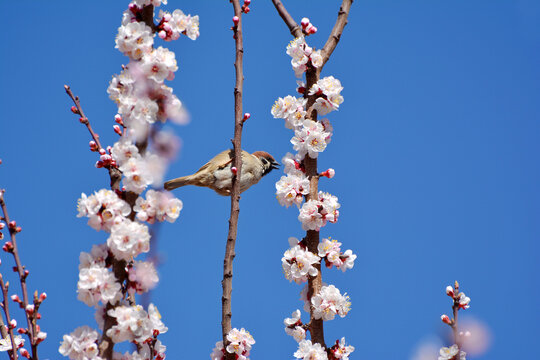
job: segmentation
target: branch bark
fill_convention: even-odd
[[[16,265],[15,269],[19,277],[22,293],[24,310],[30,304],[29,301],[28,291],[26,282],[26,278],[28,274],[21,263],[17,244],[16,235],[17,230],[10,225],[10,219],[4,197],[5,190],[0,190],[0,206],[2,210],[4,220],[8,227],[10,235],[10,238],[13,248],[12,252]],[[38,360],[36,337],[36,325],[31,316],[26,310],[25,315],[27,321],[28,331],[28,337],[31,345],[32,355],[32,360]],[[7,302],[5,305],[7,311]],[[7,319],[9,328],[9,318],[8,321]],[[6,295],[7,293],[7,287],[6,289]],[[15,359],[16,357],[16,351],[15,353]]]
[[[307,100],[306,109],[306,119],[314,121],[318,121],[317,112],[313,107],[318,94],[308,95],[308,91],[320,78],[320,73],[336,47],[340,39],[344,28],[347,23],[348,16],[353,0],[343,0],[338,14],[336,22],[322,50],[323,55],[323,66],[316,68],[310,65],[306,72],[306,91],[304,96]],[[306,197],[306,201],[313,200],[318,200],[318,189],[319,173],[317,169],[317,158],[313,159],[306,154],[304,161],[305,172],[310,182],[310,192]],[[281,0],[272,0],[273,4],[294,37],[302,36],[302,30],[287,11]],[[311,309],[309,327],[312,342],[321,344],[321,346],[326,347],[324,337],[324,328],[322,319],[315,319],[313,315],[313,309]],[[319,273],[314,277],[309,277],[308,282],[308,292],[307,296],[308,300],[320,291],[322,286],[322,279],[321,264],[314,265]],[[320,239],[319,231],[307,230],[305,238],[308,250],[314,254],[318,254],[318,246]]]
[[[236,81],[234,91],[234,99],[235,103],[234,107],[235,119],[233,146],[234,156],[232,160],[232,166],[237,169],[236,174],[233,174],[232,180],[231,199],[231,209],[229,223],[229,227],[224,261],[222,287],[223,291],[222,300],[222,336],[225,349],[228,345],[227,334],[232,330],[231,320],[232,316],[231,305],[232,281],[233,273],[233,260],[235,256],[235,246],[237,235],[237,229],[240,207],[239,209],[240,191],[240,180],[242,168],[241,140],[243,125],[243,110],[242,105],[243,83],[243,45],[242,22],[242,11],[239,0],[232,0],[235,15],[239,21],[233,28],[234,33],[236,58],[235,61]],[[236,355],[225,352],[225,358],[228,360],[234,360]]]

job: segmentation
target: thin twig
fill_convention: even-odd
[[[13,333],[13,329],[11,325],[11,319],[9,311],[8,296],[8,290],[9,282],[5,284],[1,273],[0,275],[0,286],[2,291],[3,297],[2,308],[3,308],[8,326],[7,326],[11,343],[12,345],[12,350],[8,351],[10,356],[10,359],[17,360],[18,354],[16,350],[15,337]],[[6,338],[4,334],[5,330],[1,332],[4,338]]]
[[[103,148],[99,140],[99,135],[94,132],[88,119],[85,115],[83,110],[78,96],[74,96],[69,85],[64,85],[65,90],[68,95],[74,103],[78,113],[80,116],[80,120],[87,128],[91,135],[94,142],[95,142],[99,149],[103,149]],[[109,172],[111,188],[113,190],[119,190],[122,173],[118,168],[111,166],[106,166]]]
[[[32,360],[38,360],[37,348],[37,344],[35,340],[36,330],[35,322],[33,322],[30,314],[26,310],[26,308],[29,304],[29,300],[26,279],[28,274],[21,263],[16,238],[17,229],[10,225],[10,219],[4,197],[5,190],[0,190],[0,204],[3,214],[4,220],[8,226],[11,241],[13,248],[11,252],[13,255],[15,261],[17,273],[20,281],[23,299],[23,304],[27,321],[28,331],[28,337],[31,345],[32,355]],[[8,327],[9,325],[9,319],[8,321]]]
[[[292,17],[288,12],[285,7],[280,0],[272,0],[273,3],[276,8],[276,9],[281,17],[288,27],[290,31],[290,32],[295,38],[303,36],[302,35],[302,30],[300,26],[296,23]]]
[[[351,6],[354,0],[343,0],[342,4],[338,13],[337,19],[335,24],[328,39],[322,49],[323,65],[326,63],[335,49],[340,39],[347,22]]]
[[[310,89],[320,78],[320,74],[325,63],[327,62],[338,43],[347,20],[351,5],[354,0],[343,0],[335,25],[323,49],[323,65],[318,68],[309,65],[306,72],[306,89]],[[317,159],[306,155],[304,159],[304,165],[307,176],[310,182],[310,192],[306,197],[306,201],[313,200],[318,200],[318,185],[319,179],[317,167]],[[325,347],[323,319],[315,319],[313,309],[310,309],[310,318],[309,327],[311,339],[314,343],[318,343]],[[287,25],[293,36],[298,37],[302,35],[302,31],[280,0],[272,0],[277,11]],[[314,265],[317,270],[317,276],[308,278],[308,291],[307,298],[310,299],[320,291],[322,287],[322,282],[321,263]],[[318,246],[320,239],[318,231],[312,230],[308,230],[305,239],[309,251],[316,254],[318,253]],[[313,106],[318,95],[316,94],[309,95],[307,90],[304,95],[307,100],[306,107],[306,119],[317,121],[317,112]]]
[[[228,345],[227,334],[232,330],[231,320],[232,316],[231,307],[232,280],[233,272],[233,260],[235,256],[235,246],[237,235],[237,229],[240,207],[239,209],[240,191],[240,181],[242,166],[242,157],[241,140],[243,125],[243,110],[242,105],[243,83],[243,45],[242,22],[242,11],[239,0],[233,0],[234,14],[238,19],[238,23],[233,28],[234,33],[236,58],[235,60],[236,80],[234,91],[235,107],[234,106],[235,120],[233,146],[234,156],[232,160],[232,166],[237,169],[236,174],[232,174],[231,205],[231,209],[229,223],[229,227],[224,260],[222,287],[223,291],[222,300],[222,336],[225,349]],[[235,360],[235,354],[225,352],[226,360]]]

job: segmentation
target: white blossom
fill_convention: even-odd
[[[282,265],[285,276],[289,281],[294,281],[299,284],[308,280],[308,276],[316,276],[318,272],[316,268],[313,265],[320,262],[320,258],[306,249],[301,247],[298,242],[298,239],[291,237],[289,241],[291,248],[287,250],[282,258]]]
[[[79,270],[90,267],[95,264],[100,266],[105,267],[107,256],[108,258],[108,249],[105,243],[98,245],[93,245],[90,253],[81,252],[79,258]]]
[[[230,330],[227,336],[227,340],[231,343],[226,347],[227,352],[232,354],[236,354],[238,360],[246,360],[250,354],[250,351],[255,341],[249,332],[243,328],[239,330],[236,327]]]
[[[71,333],[63,336],[63,340],[59,349],[60,354],[68,357],[73,360],[100,360],[97,342],[100,336],[97,331],[87,326],[83,326],[76,329]]]
[[[321,52],[321,50],[315,50],[317,51],[313,51],[310,57],[312,65],[316,68],[320,68],[323,64],[323,60]]]
[[[77,286],[78,299],[89,306],[97,306],[100,300],[104,305],[108,302],[115,304],[122,296],[120,283],[118,282],[113,273],[102,265],[98,264],[93,264],[88,267],[81,268],[79,272],[79,280]]]
[[[0,352],[9,351],[7,350],[12,350],[12,345],[10,335],[9,337],[9,333],[5,338],[1,338],[0,341]],[[17,349],[23,346],[24,346],[25,340],[19,335],[14,335],[14,341]]]
[[[299,342],[305,339],[306,335],[306,331],[302,328],[301,314],[300,310],[297,310],[292,313],[292,317],[284,319],[285,328],[285,332],[289,335],[293,337],[295,341]]]
[[[333,320],[336,314],[342,317],[345,317],[350,309],[349,297],[345,294],[341,295],[340,291],[333,284],[328,286],[323,286],[319,292],[311,298],[311,304],[313,308],[313,315],[316,319]]]
[[[331,136],[331,133],[325,131],[324,127],[320,122],[308,120],[304,120],[301,127],[295,130],[295,135],[291,140],[294,150],[297,150],[301,158],[304,158],[307,153],[313,159],[317,158],[319,153],[325,150]]]
[[[299,344],[299,348],[294,354],[295,358],[299,359],[310,360],[326,360],[328,359],[326,351],[322,347],[319,343],[312,344],[311,340],[302,340]]]
[[[171,28],[173,32],[179,33],[185,33],[187,37],[193,40],[197,39],[199,35],[199,19],[198,15],[194,16],[189,15],[185,15],[181,10],[177,9],[172,14],[172,18],[170,22]]]
[[[154,288],[157,284],[159,280],[158,274],[153,263],[146,261],[135,261],[129,269],[128,274],[128,278],[130,282],[130,287],[129,289],[130,293],[136,292],[139,294],[146,292]]]
[[[308,178],[304,175],[301,171],[299,175],[295,175],[289,174],[286,176],[282,176],[280,180],[275,184],[276,188],[276,197],[280,205],[288,207],[294,204],[299,207],[303,201],[303,196],[309,194],[310,187],[310,183]]]
[[[301,176],[305,174],[302,164],[302,158],[297,154],[294,155],[288,152],[282,159],[282,163],[284,167],[284,173],[292,175]]]
[[[149,251],[149,245],[150,237],[148,227],[142,224],[128,220],[112,227],[111,234],[107,241],[110,250],[116,258],[128,261],[135,257],[141,253],[145,253]]]
[[[471,299],[468,297],[462,292],[461,291],[458,295],[459,299],[459,307],[463,309],[467,309],[471,306],[469,304]]]
[[[346,345],[344,336],[343,338],[342,336],[341,341],[336,341],[336,343],[330,350],[336,359],[349,360],[349,356],[355,349],[354,347],[350,345]]]
[[[304,203],[301,208],[299,214],[298,219],[302,224],[302,228],[307,231],[308,230],[314,230],[319,231],[326,223],[319,211],[320,202],[316,200],[309,200]]]
[[[305,118],[306,113],[305,108],[306,103],[308,99],[301,98],[297,98],[289,95],[284,98],[278,98],[272,107],[271,112],[274,118],[281,118],[286,120],[285,126],[290,129],[295,129],[301,126]]]
[[[440,355],[437,360],[466,360],[466,353],[462,351],[459,350],[458,346],[455,344],[450,347],[442,347],[440,350]],[[459,357],[457,357],[457,356],[459,352]]]
[[[341,253],[341,243],[336,240],[332,240],[325,238],[319,243],[318,248],[318,254],[321,258],[325,258],[326,266],[329,267],[336,266],[336,268],[341,269],[344,273],[347,269],[351,269],[354,265],[354,260],[358,257],[349,250]]]
[[[137,213],[137,219],[141,221],[146,221],[152,224],[157,221],[161,222],[165,220],[172,223],[177,219],[183,206],[182,201],[174,197],[169,193],[157,191],[151,189],[146,192],[146,201],[143,197],[138,197],[134,209]]]
[[[130,214],[131,209],[128,203],[119,198],[115,192],[110,190],[103,189],[87,197],[83,192],[78,202],[78,213],[77,217],[85,216],[89,218],[88,223],[90,226],[96,230],[102,230],[110,232],[113,225],[117,224],[124,221],[125,217]]]
[[[108,315],[116,319],[117,324],[107,331],[107,335],[116,343],[124,341],[134,341],[138,343],[143,343],[149,338],[153,337],[155,333],[159,334],[164,333],[168,330],[161,321],[161,316],[154,305],[150,303],[148,313],[140,305],[132,306],[119,306],[108,311]]]
[[[142,58],[140,65],[141,69],[147,78],[151,79],[161,84],[166,79],[172,80],[174,73],[178,70],[177,62],[175,58],[175,53],[167,49],[160,46],[159,48],[155,49],[149,53],[145,53]]]
[[[312,48],[307,45],[303,36],[301,36],[293,40],[288,44],[286,52],[291,58],[291,64],[295,73],[296,77],[301,77],[306,70],[309,57],[312,53]]]
[[[151,51],[153,44],[153,36],[152,29],[142,22],[132,22],[128,24],[120,26],[118,30],[118,34],[116,38],[116,48],[129,57],[136,60],[140,59],[144,53]]]
[[[147,186],[153,183],[153,177],[152,173],[148,170],[147,162],[141,157],[132,157],[126,161],[123,165],[119,167],[123,174],[123,183],[127,191],[131,191],[138,194],[145,190]]]
[[[126,163],[129,159],[134,158],[138,158],[140,157],[138,149],[131,141],[125,137],[121,137],[120,140],[115,143],[111,150],[111,154],[119,166],[121,166]]]

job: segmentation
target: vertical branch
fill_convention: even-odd
[[[15,338],[11,324],[11,319],[9,311],[8,296],[8,290],[9,282],[5,284],[1,273],[0,276],[0,285],[3,296],[2,308],[3,308],[6,317],[6,321],[8,325],[7,328],[8,328],[9,336],[12,346],[12,350],[8,350],[9,355],[10,359],[17,360],[18,358],[18,354],[16,350]],[[6,331],[2,323],[2,335],[4,339]]]
[[[233,274],[233,260],[235,256],[235,245],[237,234],[237,228],[239,215],[240,185],[239,180],[241,176],[242,160],[241,138],[243,126],[242,94],[243,90],[243,46],[242,23],[242,11],[239,0],[232,0],[234,11],[234,16],[238,21],[233,28],[234,33],[236,58],[235,60],[236,80],[234,91],[235,107],[234,105],[235,120],[233,146],[234,155],[232,161],[232,167],[236,169],[236,173],[233,173],[231,195],[231,210],[229,222],[229,227],[224,261],[222,286],[223,290],[222,301],[222,334],[224,347],[226,348],[228,344],[227,335],[232,328],[231,323],[232,314],[231,309],[232,278]],[[235,354],[226,353],[226,360],[235,359]]]
[[[28,275],[28,270],[25,270],[23,265],[21,264],[16,237],[16,233],[21,230],[15,225],[17,224],[11,222],[4,199],[4,194],[5,190],[0,190],[0,206],[2,210],[4,220],[8,226],[12,247],[10,251],[13,255],[16,264],[15,269],[19,277],[22,292],[24,309],[26,309],[29,304],[28,290],[27,288],[26,279]],[[33,322],[31,316],[26,310],[25,313],[28,329],[28,337],[31,345],[32,355],[32,360],[38,360],[36,337],[36,325],[34,320]],[[8,328],[9,326],[9,318],[8,320]]]
[[[306,72],[306,89],[309,90],[320,78],[320,74],[324,65],[328,60],[336,47],[346,24],[351,5],[354,0],[343,0],[338,14],[336,22],[327,41],[322,50],[323,64],[319,69],[309,65]],[[303,161],[307,176],[310,182],[310,192],[306,197],[306,201],[319,199],[318,190],[319,173],[317,167],[317,158],[312,158],[307,153]],[[299,37],[303,35],[302,30],[287,11],[281,0],[272,0],[274,6],[294,37]],[[310,309],[310,318],[309,329],[313,343],[318,343],[325,347],[323,319],[315,319],[313,309]],[[320,291],[322,287],[322,280],[321,263],[314,265],[318,271],[316,276],[308,278],[308,291],[307,298],[309,299]],[[305,240],[309,251],[318,255],[318,245],[320,240],[319,231],[311,230],[307,230]],[[303,96],[307,99],[306,110],[307,108],[306,119],[313,121],[318,121],[317,112],[313,106],[317,98],[317,94],[309,95],[307,90]]]

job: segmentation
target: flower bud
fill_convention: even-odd
[[[26,334],[27,332],[27,330],[23,328],[20,328],[16,331],[20,334]]]
[[[250,12],[250,8],[247,6],[246,5],[243,9],[243,12],[246,14]]]
[[[239,17],[238,16],[234,16],[232,19],[232,20],[234,24],[234,25],[238,25],[239,21]]]
[[[250,5],[251,1],[252,0],[244,0],[244,5]]]
[[[9,222],[8,225],[8,226],[10,230],[14,230],[16,227],[17,226],[16,221],[13,220]]]
[[[115,133],[116,133],[120,136],[122,136],[122,130],[121,130],[119,125],[114,125],[113,128]]]
[[[309,18],[305,17],[301,19],[301,26],[304,28],[308,26],[310,22]]]
[[[21,355],[22,356],[28,359],[30,359],[30,355],[28,351],[24,348],[21,348],[19,351]]]
[[[245,113],[243,119],[245,121],[249,119],[251,115],[249,114],[251,113]]]
[[[11,320],[9,325],[11,329],[14,329],[17,325],[17,321],[14,319]]]
[[[19,297],[17,297],[19,296],[15,294],[11,296],[11,300],[17,303],[20,303],[21,301]]]
[[[40,302],[44,301],[47,297],[47,294],[44,292],[40,294],[39,299]]]
[[[105,155],[106,154],[106,150],[102,148],[99,149],[99,154],[101,155]]]
[[[71,109],[71,110],[74,114],[78,114],[79,112],[76,106],[72,106]]]
[[[13,250],[13,244],[9,241],[5,243],[2,248],[5,252],[12,252]]]
[[[442,322],[447,324],[450,325],[452,324],[452,322],[449,317],[445,314],[441,315],[441,320]]]
[[[92,140],[92,141],[89,142],[90,150],[94,152],[98,151],[98,148],[96,142]]]
[[[238,171],[236,167],[231,167],[231,172],[235,175],[236,175]]]
[[[447,286],[446,289],[446,294],[451,297],[453,298],[454,296],[454,288],[453,290],[452,286]]]
[[[0,230],[4,229],[5,225],[3,222],[0,222]]]
[[[31,315],[35,312],[34,311],[35,308],[33,304],[28,304],[30,305],[27,305],[25,309],[28,314]]]

